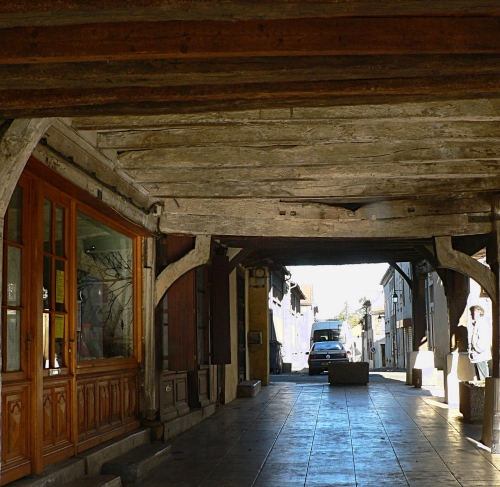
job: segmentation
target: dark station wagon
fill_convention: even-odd
[[[319,374],[320,372],[328,370],[328,365],[333,362],[348,362],[349,360],[343,344],[339,341],[321,341],[313,344],[310,350],[308,359],[309,369],[309,375]]]

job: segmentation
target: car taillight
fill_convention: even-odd
[[[341,358],[346,358],[346,353],[340,353],[339,356]]]
[[[317,354],[312,354],[311,353],[310,358],[314,359],[319,358],[321,357]]]

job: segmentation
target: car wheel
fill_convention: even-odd
[[[309,368],[309,376],[315,375],[319,372],[313,369]]]

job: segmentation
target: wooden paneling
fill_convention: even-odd
[[[164,371],[161,377],[160,390],[160,398],[161,402],[160,411],[160,417],[161,421],[167,421],[183,415],[189,413],[189,407],[187,403],[187,372],[174,372]]]
[[[188,395],[189,393],[188,402],[189,406],[193,408],[198,408],[207,406],[210,402],[210,393],[209,389],[210,385],[209,380],[209,371],[207,366],[194,371],[188,372]]]
[[[75,453],[75,447],[71,440],[71,414],[70,383],[68,379],[52,379],[46,378],[44,381],[42,404],[43,412],[43,464],[46,466],[70,456]]]
[[[136,371],[130,372],[119,371],[113,374],[101,374],[93,376],[82,376],[77,379],[77,387],[78,435],[79,443],[78,450],[82,451],[103,441],[124,432],[131,427],[138,426],[138,379]]]
[[[2,386],[2,433],[1,437],[2,445],[2,475],[1,484],[4,485],[9,482],[24,475],[31,473],[30,447],[30,441],[31,435],[29,427],[30,410],[29,391],[29,385],[13,386],[9,386],[4,383]]]
[[[29,414],[28,387],[21,387],[18,391],[4,385],[2,391],[2,453],[4,464],[3,468],[9,468],[9,464],[15,463],[17,464],[24,461],[28,461],[29,457],[29,452],[28,448],[29,442],[28,422]]]

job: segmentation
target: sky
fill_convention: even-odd
[[[344,307],[344,302],[348,302],[350,310],[355,310],[361,307],[359,300],[364,297],[369,299],[382,292],[383,288],[380,283],[389,265],[385,263],[381,264],[370,264],[327,266],[291,266],[287,268],[291,273],[291,281],[295,282],[300,286],[312,284],[314,301],[318,305],[319,311],[317,318],[322,319],[332,318],[340,313]]]

